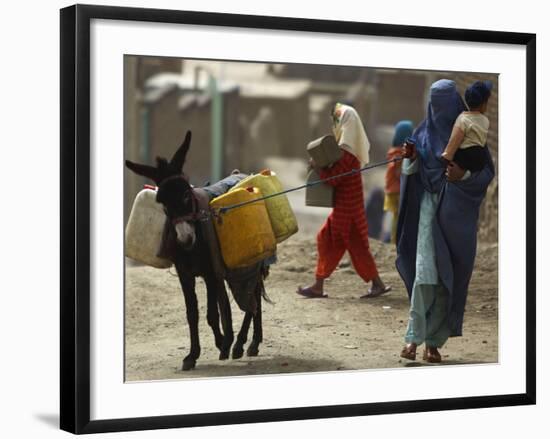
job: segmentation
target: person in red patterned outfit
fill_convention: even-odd
[[[367,220],[365,214],[361,173],[339,177],[326,182],[334,187],[334,208],[317,235],[318,257],[315,282],[307,288],[298,287],[297,293],[308,298],[317,298],[328,297],[324,292],[324,282],[335,270],[346,250],[349,252],[353,266],[361,278],[368,283],[372,281],[372,286],[362,298],[375,297],[390,291],[391,287],[385,286],[378,273],[376,264],[369,248]],[[337,103],[332,111],[333,131],[337,142],[343,153],[341,158],[331,166],[320,169],[313,161],[309,163],[318,170],[322,179],[357,169],[369,162],[369,151],[370,145],[361,121],[354,107]]]

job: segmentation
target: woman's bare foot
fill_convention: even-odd
[[[437,347],[435,347],[427,346],[423,354],[423,360],[424,360],[430,363],[441,363],[442,359]]]
[[[379,276],[377,276],[372,282],[372,288],[368,290],[368,293],[360,297],[361,299],[378,297],[379,296],[388,292],[391,291],[392,287],[390,286],[386,286],[383,282]]]
[[[416,355],[417,345],[414,343],[407,343],[403,348],[400,355],[401,357],[412,361],[416,360]]]
[[[312,298],[317,298],[315,297],[323,298],[328,296],[324,292],[324,279],[317,279],[311,286],[303,288],[301,286],[297,289],[296,293],[305,297]]]

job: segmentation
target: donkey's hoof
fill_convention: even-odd
[[[196,360],[192,359],[185,359],[183,360],[182,369],[184,371],[186,371],[194,369],[196,365]]]
[[[234,347],[232,351],[232,359],[241,359],[244,354],[244,350],[242,346],[239,347],[235,346]]]
[[[258,346],[254,346],[252,345],[248,347],[247,352],[247,356],[252,357],[258,356],[259,352],[259,350]]]
[[[227,360],[229,357],[229,349],[225,350],[220,351],[219,360]]]

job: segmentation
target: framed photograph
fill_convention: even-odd
[[[535,404],[535,241],[536,36],[532,34],[166,10],[75,5],[61,11],[61,428],[75,434]]]

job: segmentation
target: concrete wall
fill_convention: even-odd
[[[380,124],[388,124],[393,125],[399,121],[405,119],[412,120],[415,125],[422,121],[425,115],[425,92],[427,85],[427,81],[425,75],[402,70],[403,71],[383,71],[377,74],[376,88],[378,97],[377,104],[377,122]]]
[[[202,185],[211,180],[211,110],[210,101],[207,97],[203,96],[191,101],[184,108],[180,109],[181,92],[175,89],[154,103],[150,104],[150,125],[151,161],[157,156],[170,158],[184,138],[187,130],[192,130],[192,138],[191,147],[183,170],[189,175],[191,183],[198,186]],[[223,172],[228,173],[238,165],[239,161],[235,154],[240,151],[241,135],[238,128],[239,102],[237,93],[225,93],[224,98],[224,131],[223,135],[224,143]]]
[[[151,152],[146,150],[147,139],[145,139],[146,133],[144,122],[148,108],[143,102],[145,81],[150,77],[161,72],[181,72],[181,60],[177,58],[140,57],[127,54],[124,58],[124,159],[147,164],[151,159]],[[125,169],[124,174],[125,195],[124,204],[124,220],[126,224],[136,193],[142,189],[143,185],[152,182]],[[123,161],[120,166],[124,166]]]
[[[139,130],[141,125],[140,116],[141,112],[140,95],[137,76],[138,70],[138,61],[137,57],[127,56],[124,59],[124,155],[123,159],[127,159],[136,162],[142,161],[141,150],[141,139]],[[125,196],[124,203],[124,214],[125,224],[130,212],[135,195],[145,183],[145,179],[133,173],[125,168],[123,175],[124,175]],[[124,162],[121,160],[120,166],[124,167]]]
[[[137,81],[138,86],[143,88],[147,79],[159,73],[165,73],[167,72],[178,73],[182,71],[182,60],[178,58],[160,57],[131,56],[132,58],[137,59],[138,64]]]
[[[264,156],[280,155],[291,158],[296,157],[305,157],[304,152],[310,139],[309,100],[308,94],[305,93],[293,99],[282,99],[271,97],[240,97],[240,121],[243,134],[243,142],[244,151],[240,152],[245,165],[250,171],[254,171],[253,167],[258,166]],[[272,127],[267,127],[265,135],[256,135],[250,131],[263,109],[268,109],[272,114]]]

